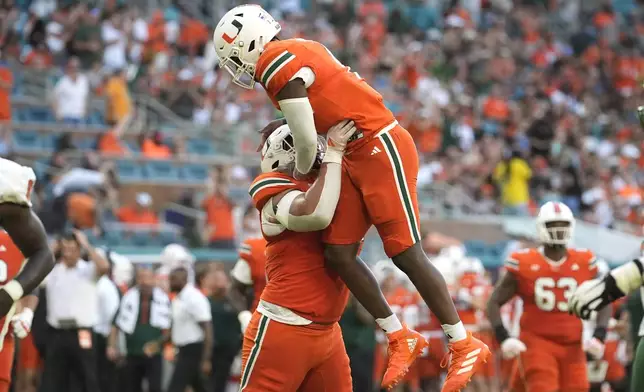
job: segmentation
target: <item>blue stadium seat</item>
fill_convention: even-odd
[[[186,180],[192,182],[203,182],[208,177],[209,171],[208,166],[204,164],[185,164],[182,169],[182,177]]]
[[[139,163],[127,160],[116,160],[115,163],[120,181],[129,182],[140,181],[145,178],[145,175],[143,169]]]
[[[145,231],[135,231],[130,234],[130,239],[132,244],[136,246],[140,246],[159,245],[154,243],[155,242],[152,238],[152,233]]]
[[[32,107],[27,109],[27,113],[28,119],[27,121],[42,122],[54,122],[55,119],[49,108],[45,107]]]
[[[106,125],[104,117],[102,113],[98,111],[93,111],[89,114],[88,123],[90,125]]]
[[[43,149],[51,151],[53,151],[57,142],[60,137],[60,135],[48,133],[46,134],[41,134],[42,145]]]
[[[92,150],[96,148],[97,141],[97,137],[83,137],[85,138],[75,139],[74,141],[77,147],[82,150]]]
[[[171,161],[152,161],[145,164],[148,176],[151,180],[164,181],[178,181],[180,176],[179,175],[179,168]]]
[[[38,132],[32,131],[20,131],[13,133],[13,145],[15,150],[20,151],[27,151],[31,152],[43,150],[43,141]]]
[[[200,139],[190,139],[186,141],[186,149],[189,154],[208,156],[211,156],[216,154],[215,146],[212,140]]]
[[[481,258],[485,257],[487,252],[488,246],[485,242],[481,241],[474,240],[470,241],[466,241],[464,243],[468,256]]]
[[[130,243],[123,234],[120,230],[106,230],[104,233],[103,239],[107,245],[111,247],[116,246],[122,246],[129,245]]]
[[[158,235],[158,239],[161,245],[164,246],[171,244],[176,243],[180,244],[183,243],[183,238],[175,232],[174,231],[166,230],[162,230]]]

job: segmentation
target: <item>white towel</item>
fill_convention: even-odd
[[[132,334],[135,329],[139,315],[140,297],[140,293],[138,287],[134,287],[127,291],[123,297],[116,320],[116,326],[121,330],[127,334]],[[165,292],[159,288],[154,288],[152,298],[152,302],[150,308],[150,325],[160,329],[169,329],[171,325],[171,303],[169,298]]]

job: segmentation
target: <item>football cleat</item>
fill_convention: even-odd
[[[474,338],[469,331],[466,339],[448,345],[449,351],[442,360],[441,367],[446,367],[449,362],[448,374],[441,392],[458,392],[463,390],[470,381],[472,377],[490,357],[491,353],[487,345],[478,339]]]
[[[408,328],[404,323],[402,329],[388,335],[388,359],[387,366],[382,383],[382,388],[390,389],[400,382],[409,370],[410,366],[429,344],[420,333]]]

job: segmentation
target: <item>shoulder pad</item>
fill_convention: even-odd
[[[252,183],[249,189],[249,193],[257,210],[261,210],[266,202],[272,197],[286,190],[293,189],[298,189],[298,184],[294,179],[284,174],[274,172],[276,173],[264,173],[259,175]]]
[[[35,184],[36,178],[34,171],[31,168],[20,165],[12,161],[0,158],[0,203],[10,203],[23,205],[31,207],[31,193]]]

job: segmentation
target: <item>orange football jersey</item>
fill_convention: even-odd
[[[568,255],[563,261],[555,263],[546,259],[539,249],[528,249],[512,253],[510,257],[505,263],[505,268],[516,277],[518,283],[517,292],[523,301],[523,312],[520,323],[521,331],[525,331],[561,344],[579,343],[582,339],[582,324],[580,319],[568,313],[568,299],[582,282],[594,278],[597,274],[596,258],[590,251],[569,249]]]
[[[256,308],[259,302],[259,300],[266,284],[266,276],[265,265],[266,261],[265,252],[267,241],[262,237],[252,238],[247,239],[241,244],[239,254],[240,258],[246,261],[250,268],[254,297],[250,311],[253,312]]]
[[[0,229],[0,285],[3,285],[15,278],[21,269],[25,259],[22,253],[12,240],[8,233]],[[0,322],[0,329],[4,322],[4,317]]]
[[[288,39],[288,40],[269,42],[260,57],[256,69],[256,79],[262,84],[275,106],[279,109],[276,96],[293,77],[303,68],[308,67],[313,71],[315,78],[308,88],[308,97],[314,112],[315,125],[319,133],[326,133],[329,128],[342,120],[351,119],[362,132],[362,139],[351,143],[351,149],[356,149],[378,132],[395,121],[394,115],[385,106],[381,95],[359,76],[337,60],[327,48],[319,42],[300,39]]]
[[[323,253],[322,232],[294,232],[285,229],[278,234],[270,236],[263,232],[266,242],[266,276],[267,282],[261,296],[262,300],[287,308],[307,319],[318,323],[329,324],[339,320],[345,308],[349,293],[344,283],[336,273],[326,268]],[[258,176],[252,183],[249,192],[264,221],[262,209],[271,198],[287,190],[298,190],[304,192],[311,186],[308,182],[299,181],[280,173],[265,173]]]

